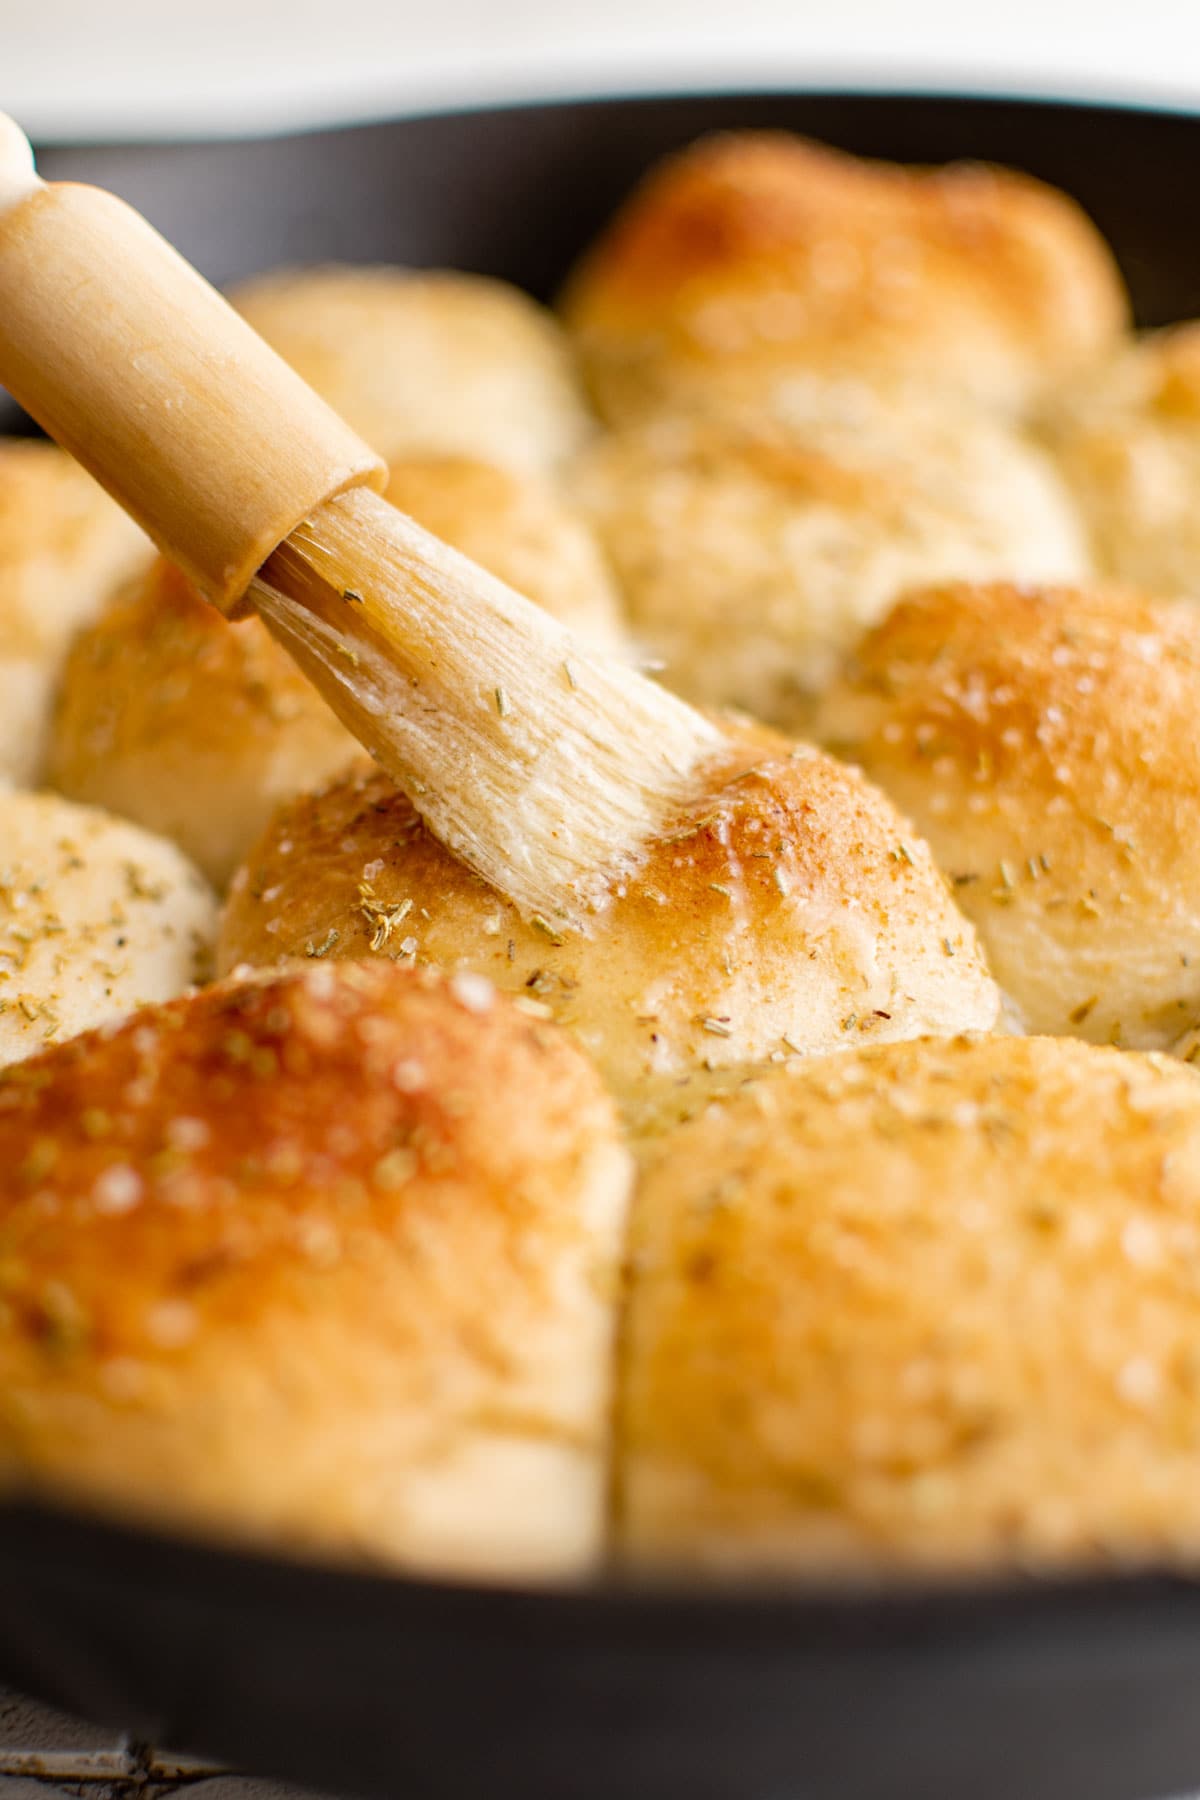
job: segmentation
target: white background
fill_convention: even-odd
[[[0,105],[42,138],[245,132],[491,99],[652,88],[857,83],[1063,93],[1200,105],[1200,0],[818,0],[250,0],[0,0]]]

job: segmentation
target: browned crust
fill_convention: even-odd
[[[1057,369],[1087,360],[1125,328],[1129,311],[1112,256],[1084,214],[1067,196],[1013,171],[971,163],[926,170],[857,159],[785,133],[743,133],[708,137],[653,169],[577,267],[566,292],[563,309],[591,364],[601,397],[625,411],[630,395],[608,387],[618,360],[636,363],[653,390],[664,357],[716,369],[721,363],[874,357],[934,375],[948,363],[965,387],[1008,388],[1010,405]]]
[[[556,1440],[567,1458],[597,1455],[604,1441],[607,1376],[600,1283],[611,1283],[625,1174],[609,1105],[588,1063],[557,1031],[523,1017],[487,987],[380,964],[328,966],[223,984],[73,1041],[0,1074],[0,1476],[46,1482],[103,1502],[350,1551],[422,1559],[421,1533],[406,1537],[406,1508],[469,1437]],[[595,1549],[596,1508],[586,1480],[565,1537]],[[469,1540],[476,1561],[490,1534],[486,1506],[475,1505]],[[498,1510],[494,1544],[502,1565],[507,1525]],[[549,1530],[545,1562],[553,1567],[562,1546]]]

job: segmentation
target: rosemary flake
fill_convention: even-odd
[[[562,946],[565,941],[564,935],[543,915],[539,913],[532,915],[530,920],[531,926],[542,934],[556,947]]]

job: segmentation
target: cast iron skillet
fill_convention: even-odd
[[[1051,1583],[1018,1578],[985,1590],[879,1592],[787,1587],[717,1594],[616,1586],[541,1594],[475,1589],[331,1571],[183,1543],[29,1506],[0,1508],[0,1679],[148,1738],[321,1785],[399,1800],[897,1800],[1137,1800],[1200,1785],[1200,1585],[1152,1574]],[[45,150],[46,175],[97,180],[132,199],[213,278],[222,281],[288,260],[387,259],[487,270],[549,296],[573,256],[650,159],[708,129],[743,125],[797,127],[859,151],[919,161],[971,155],[1021,165],[1078,195],[1115,245],[1145,324],[1200,313],[1200,245],[1188,212],[1200,150],[1200,119],[1124,110],[959,98],[821,96],[661,99],[544,105],[396,123],[255,144]]]

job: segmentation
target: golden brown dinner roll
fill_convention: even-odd
[[[1115,354],[1108,364],[1054,397],[1045,419],[1047,435],[1090,528],[1099,568],[1114,577],[1166,594],[1200,595],[1200,326],[1199,322],[1149,334]]]
[[[280,801],[306,786],[315,786],[359,755],[359,747],[257,618],[230,625],[172,566],[160,560],[115,599],[100,618],[78,636],[67,659],[52,729],[47,779],[71,798],[106,807],[176,841],[219,887],[227,880]]]
[[[294,958],[388,957],[482,974],[573,1029],[622,1100],[637,1109],[655,1089],[711,1069],[927,1031],[990,1028],[997,1020],[999,999],[973,938],[924,847],[882,795],[829,757],[746,726],[729,731],[727,754],[669,836],[652,845],[632,877],[622,878],[587,936],[560,931],[543,917],[524,921],[514,906],[459,863],[431,836],[407,798],[371,767],[283,808],[233,883],[218,955],[222,968]]]
[[[216,928],[216,903],[205,882],[174,846],[122,820],[48,795],[0,790],[0,1063],[32,1055],[46,1044],[123,1015],[144,1002],[169,999],[209,973]]]
[[[1200,629],[1190,609],[1119,593],[962,586],[907,596],[861,646],[851,671],[826,697],[817,722],[821,738],[863,767],[917,823],[983,939],[994,972],[1033,1031],[1066,1033],[1143,1049],[1169,1049],[1200,1023],[1200,834],[1196,829],[1200,776]]]
[[[147,540],[81,468],[58,447],[34,440],[0,439],[0,776],[22,783],[37,779],[53,689],[65,650],[74,629],[97,611],[111,589],[151,553]]]
[[[574,271],[563,308],[602,412],[615,421],[704,396],[761,402],[796,369],[842,367],[941,386],[1007,410],[1018,410],[1054,378],[1104,351],[1126,325],[1128,305],[1113,259],[1094,227],[1068,197],[1015,172],[970,163],[928,170],[859,160],[785,133],[746,133],[708,137],[653,169]]]
[[[618,1427],[618,1535],[626,1555],[645,1565],[817,1575],[1125,1561],[1200,1556],[1200,1081],[1180,1064],[1060,1040],[996,1038],[897,1044],[793,1064],[683,1127],[665,1143],[635,1202]]]
[[[622,585],[632,630],[664,665],[664,679],[697,704],[734,704],[785,728],[803,729],[811,697],[830,679],[844,654],[906,586],[943,577],[1078,579],[1089,569],[1083,535],[1064,490],[1043,454],[1004,427],[932,406],[898,408],[858,384],[825,383],[794,396],[787,419],[660,418],[602,439],[577,470],[576,495],[602,540]]]
[[[0,1483],[49,1490],[92,1505],[303,1549],[478,1575],[556,1575],[585,1569],[599,1553],[603,1526],[615,1295],[629,1172],[609,1104],[586,1061],[561,1034],[522,1016],[484,981],[380,964],[320,965],[267,980],[224,984],[55,1050],[0,1077]]]
[[[468,456],[409,456],[392,462],[386,496],[396,507],[558,619],[584,640],[612,650],[622,646],[621,604],[614,580],[587,525],[539,477],[519,474]]]
[[[331,265],[280,271],[243,285],[230,297],[252,326],[389,461],[413,452],[473,455],[522,472],[550,472],[575,450],[591,429],[569,346],[552,316],[517,288],[473,274]]]

